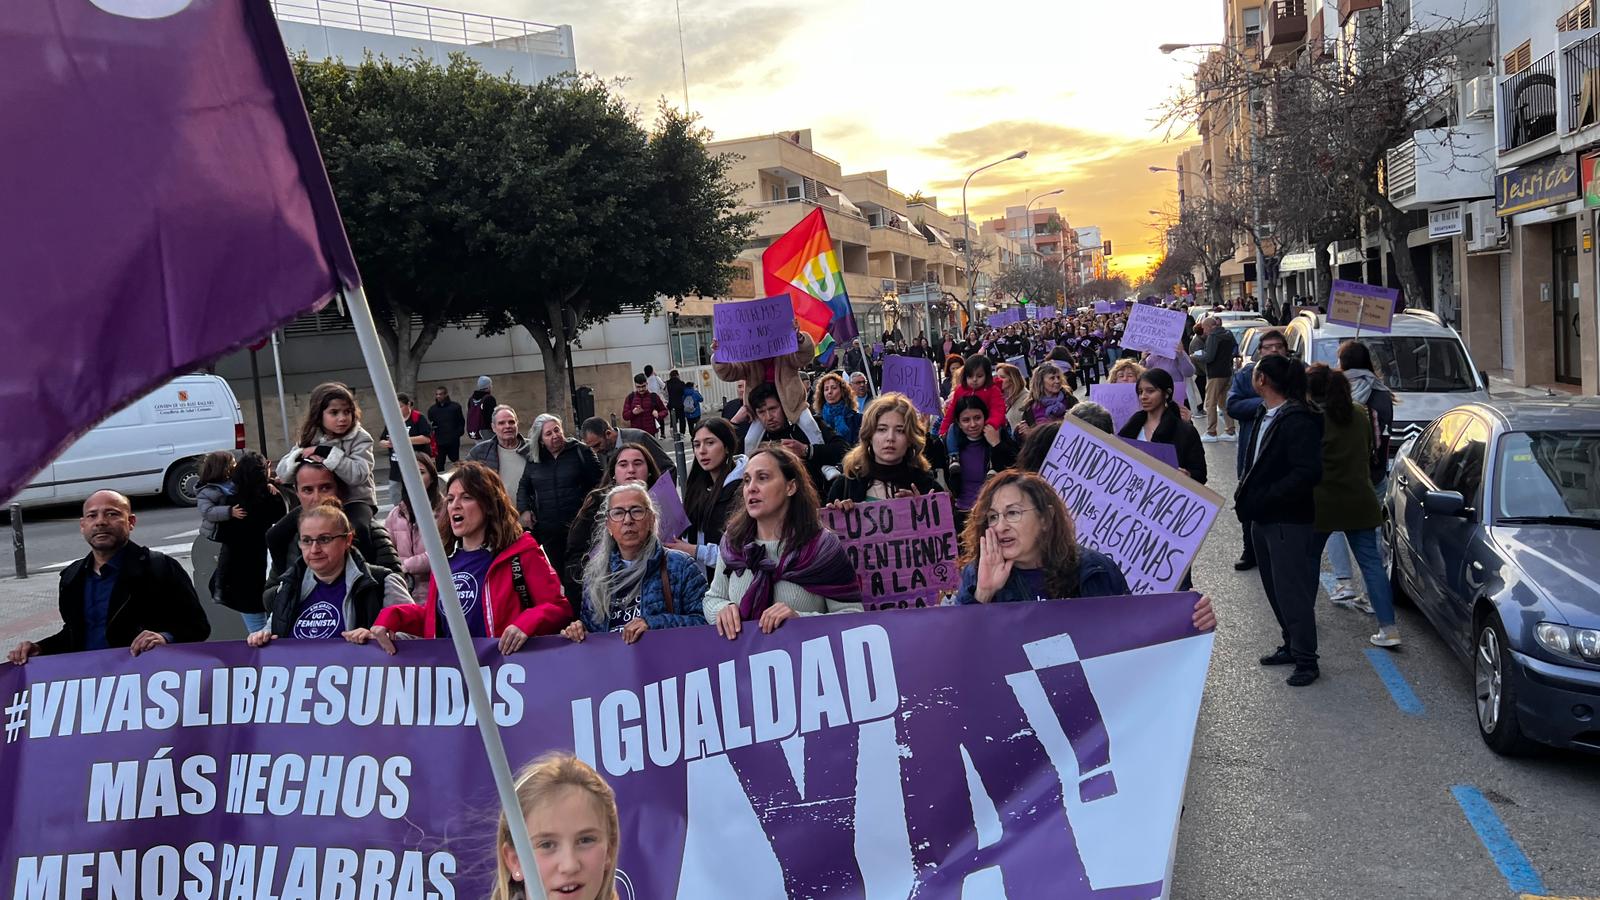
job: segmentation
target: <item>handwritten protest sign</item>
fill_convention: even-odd
[[[1006,362],[1017,367],[1021,373],[1024,379],[1029,378],[1031,373],[1027,358],[1025,356],[1019,355],[1007,359]]]
[[[649,490],[650,495],[654,498],[659,508],[658,531],[664,541],[670,541],[687,531],[691,523],[683,505],[671,473],[661,474]]]
[[[952,592],[959,586],[958,547],[950,498],[948,493],[934,493],[910,498],[857,503],[850,510],[822,509],[824,525],[841,537],[860,581],[866,609],[879,609],[938,606],[942,593]]]
[[[1127,319],[1121,344],[1124,349],[1147,350],[1166,355],[1172,354],[1181,340],[1187,316],[1181,311],[1140,304],[1132,308]]]
[[[1120,430],[1134,414],[1140,410],[1136,383],[1099,383],[1090,386],[1090,400],[1105,407],[1111,415],[1115,430]],[[1174,401],[1180,406],[1186,405],[1186,382],[1175,382]]]
[[[1335,279],[1332,284],[1327,317],[1328,322],[1365,330],[1387,333],[1391,330],[1392,321],[1399,298],[1399,291],[1379,286]]]
[[[908,397],[920,413],[935,414],[941,410],[936,375],[932,361],[922,358],[890,355],[883,360],[880,393],[898,392]]]
[[[1048,320],[1057,318],[1060,312],[1053,306],[1044,306],[1039,309],[1039,318],[1043,320]]]
[[[1068,416],[1039,472],[1064,499],[1076,523],[1079,542],[1112,558],[1124,572],[1133,593],[1165,593],[1179,585],[1218,515],[1223,497],[1180,475],[1124,441]]]
[[[713,337],[717,341],[716,362],[727,363],[755,361],[794,353],[798,348],[798,335],[795,329],[792,299],[787,294],[736,303],[720,303],[713,306]]]

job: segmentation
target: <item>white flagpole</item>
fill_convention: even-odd
[[[450,635],[466,684],[470,708],[474,712],[517,856],[525,877],[523,882],[528,900],[546,900],[523,813],[516,795],[513,777],[477,659],[434,516],[421,516],[417,522],[431,572],[439,591],[439,603],[449,624]],[[385,425],[396,439],[391,441],[408,497],[427,497],[412,444],[405,437],[409,427],[401,415],[395,389],[363,288],[358,286],[349,290],[345,298]]]
[[[278,347],[278,333],[275,328],[271,334],[271,342],[277,391],[278,395],[285,448],[293,448],[295,445],[291,436],[285,394],[281,360]],[[266,440],[263,436],[263,447]]]

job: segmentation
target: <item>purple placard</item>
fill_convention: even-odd
[[[665,543],[675,540],[688,530],[691,524],[672,476],[671,472],[663,472],[649,489],[649,493],[655,500],[659,509],[658,532]]]
[[[1039,472],[1062,496],[1073,515],[1080,542],[1111,557],[1121,567],[1133,593],[1161,593],[1175,589],[1194,560],[1221,507],[1223,497],[1172,471],[1122,440],[1068,415]]]
[[[885,357],[882,367],[880,393],[898,392],[908,397],[919,412],[932,415],[940,411],[937,376],[932,361],[924,358],[896,356]]]
[[[513,769],[558,748],[590,762],[614,789],[622,827],[618,879],[624,898],[866,896],[869,871],[918,896],[953,896],[972,873],[996,866],[1008,884],[1050,884],[1052,897],[1088,899],[1117,884],[1143,897],[1163,894],[1213,636],[1190,625],[1196,593],[934,608],[918,612],[802,616],[765,635],[750,622],[732,642],[707,626],[652,629],[630,646],[615,634],[592,634],[581,644],[540,636],[509,656],[488,639],[474,642]],[[142,875],[126,896],[180,896],[194,877],[216,886],[204,896],[312,896],[289,885],[339,885],[340,896],[485,897],[495,868],[496,794],[448,640],[404,641],[392,658],[373,645],[285,639],[255,651],[241,641],[165,646],[135,658],[122,649],[39,658],[0,670],[0,691],[10,706],[0,786],[8,800],[0,877],[22,896],[49,879],[92,897]],[[1002,854],[992,858],[970,852],[974,808],[998,810]],[[975,779],[950,777],[970,765]]]
[[[1398,290],[1351,281],[1334,280],[1331,287],[1326,321],[1362,330],[1388,333],[1391,329],[1393,316],[1397,310],[1400,295]]]
[[[850,510],[828,508],[822,509],[823,524],[841,537],[857,573],[867,609],[920,608],[938,606],[943,596],[959,587],[958,544],[950,495],[942,492],[901,499],[855,503]]]
[[[798,348],[798,334],[795,329],[792,297],[786,294],[743,302],[714,304],[713,309],[713,336],[718,345],[715,354],[715,362],[728,363],[757,361],[795,353]]]
[[[1103,382],[1090,386],[1090,400],[1104,406],[1112,416],[1115,430],[1119,431],[1135,413],[1140,411],[1136,383],[1109,383]],[[1176,381],[1174,387],[1174,401],[1181,407],[1186,405],[1186,382]]]
[[[1108,301],[1095,301],[1094,307],[1097,314],[1109,314],[1113,312],[1114,308],[1112,303]]]
[[[881,342],[873,342],[871,350],[872,354],[875,358],[882,355],[884,349],[884,344]]]
[[[1052,305],[1042,306],[1039,318],[1047,320],[1058,318],[1059,312],[1055,306]]]
[[[1027,357],[1019,355],[1007,359],[1006,362],[1018,368],[1025,380],[1030,377],[1031,372]]]
[[[1121,343],[1123,349],[1146,350],[1165,355],[1173,354],[1181,341],[1187,318],[1182,310],[1168,310],[1160,307],[1140,304],[1132,308],[1127,319]]]
[[[1135,439],[1123,438],[1124,442],[1130,445],[1176,470],[1180,468],[1175,446],[1169,444],[1149,442]]]

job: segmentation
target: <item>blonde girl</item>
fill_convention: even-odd
[[[520,771],[516,780],[516,794],[529,831],[538,873],[525,873],[513,847],[508,823],[503,810],[498,823],[496,842],[497,871],[490,900],[521,900],[526,897],[525,880],[531,874],[537,874],[547,897],[561,897],[573,900],[618,900],[615,884],[620,842],[620,823],[613,791],[593,768],[568,753],[547,754]]]

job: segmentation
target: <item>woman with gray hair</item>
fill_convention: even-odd
[[[562,630],[562,636],[579,643],[591,632],[621,632],[624,643],[635,643],[646,630],[706,624],[701,604],[707,588],[704,569],[691,555],[663,547],[658,532],[658,508],[644,485],[629,482],[610,488],[600,506],[598,521],[605,526],[595,532],[594,544],[583,570],[583,597],[578,619]]]
[[[566,573],[569,553],[567,545],[568,526],[579,512],[587,495],[601,480],[601,466],[593,451],[579,440],[566,437],[560,417],[546,413],[536,417],[529,435],[535,449],[516,487],[507,484],[508,492],[513,490],[523,526],[533,533],[558,573]],[[564,589],[568,597],[578,596],[578,585],[564,580]],[[581,553],[583,548],[574,548],[570,552]]]

